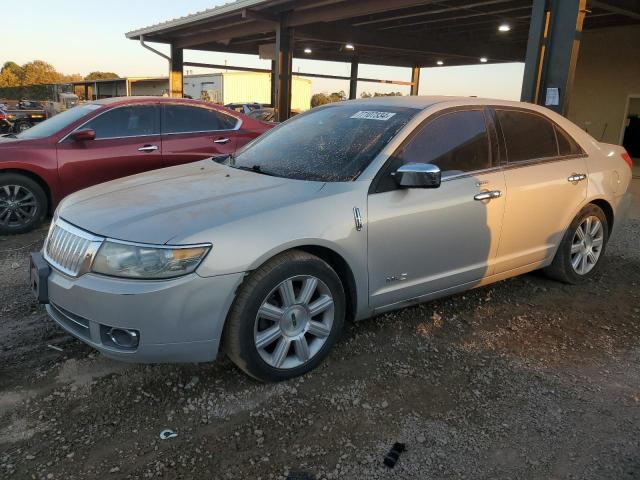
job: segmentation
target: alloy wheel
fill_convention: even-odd
[[[601,255],[604,244],[604,229],[602,223],[598,217],[594,216],[590,216],[585,218],[575,231],[571,247],[571,263],[574,270],[577,274],[582,275],[588,274],[596,265]]]
[[[286,279],[270,292],[262,303],[255,318],[254,331],[255,346],[262,359],[271,367],[281,369],[293,369],[306,363],[316,356],[326,342],[331,333],[334,320],[334,300],[330,290],[322,280],[313,276],[297,276]]]
[[[38,211],[37,199],[34,193],[24,186],[20,185],[4,185],[0,187],[0,226],[9,227],[19,227],[27,224],[35,217]]]

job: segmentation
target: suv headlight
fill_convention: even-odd
[[[91,268],[93,272],[116,277],[150,279],[164,279],[182,276],[194,272],[210,249],[211,245],[183,246],[159,246],[130,244],[107,240],[102,244],[95,257]]]

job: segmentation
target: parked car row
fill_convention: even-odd
[[[94,181],[166,165],[210,154],[206,147],[225,139],[226,155],[100,184],[65,197],[58,207],[42,252],[32,254],[31,285],[50,315],[63,329],[110,357],[133,362],[201,362],[214,360],[221,349],[248,374],[262,381],[278,381],[301,375],[319,365],[337,340],[347,319],[360,319],[543,268],[550,277],[569,283],[580,283],[598,271],[611,233],[620,225],[629,202],[631,159],[621,147],[600,143],[566,119],[541,107],[511,102],[445,97],[389,97],[329,104],[302,114],[272,129],[235,154],[236,146],[268,128],[210,107],[168,102],[120,105],[116,102],[90,104],[56,124],[45,122],[31,139],[9,139],[9,143],[33,141],[28,151],[33,164],[54,165],[51,151],[58,152],[58,168],[50,167],[54,199]],[[195,146],[202,133],[185,133],[200,129],[202,118],[215,116],[222,131],[208,132],[202,148]],[[102,142],[114,142],[108,158],[100,151]],[[191,115],[177,114],[184,108],[199,110]],[[123,109],[139,109],[134,116]],[[239,135],[233,145],[231,131]]]
[[[130,97],[101,100],[74,107],[26,131],[0,137],[0,234],[21,233],[34,228],[55,208],[62,198],[78,190],[114,179],[147,171],[194,161],[217,155],[228,155],[269,129],[271,125],[257,121],[236,112],[204,102],[156,97]]]

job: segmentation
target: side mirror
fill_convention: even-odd
[[[74,132],[70,135],[73,140],[78,142],[94,140],[96,136],[95,130],[91,129],[82,129]]]
[[[441,184],[441,172],[440,168],[433,164],[413,163],[409,163],[400,167],[392,174],[397,185],[402,188],[438,188]]]

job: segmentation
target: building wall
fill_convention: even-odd
[[[572,95],[569,105],[569,119],[586,130],[599,141],[620,144],[629,94],[640,96],[640,26],[630,26],[628,27],[617,27],[583,32]]]
[[[184,93],[196,99],[202,99],[204,95],[208,101],[224,104],[235,103],[252,103],[271,104],[271,74],[258,72],[225,72],[205,75],[192,75],[184,77]],[[311,91],[311,80],[297,77],[293,77],[292,94],[292,110],[304,111],[310,109]]]
[[[149,79],[151,80],[131,81],[131,96],[161,96],[164,94],[168,94],[169,88],[169,79]]]

